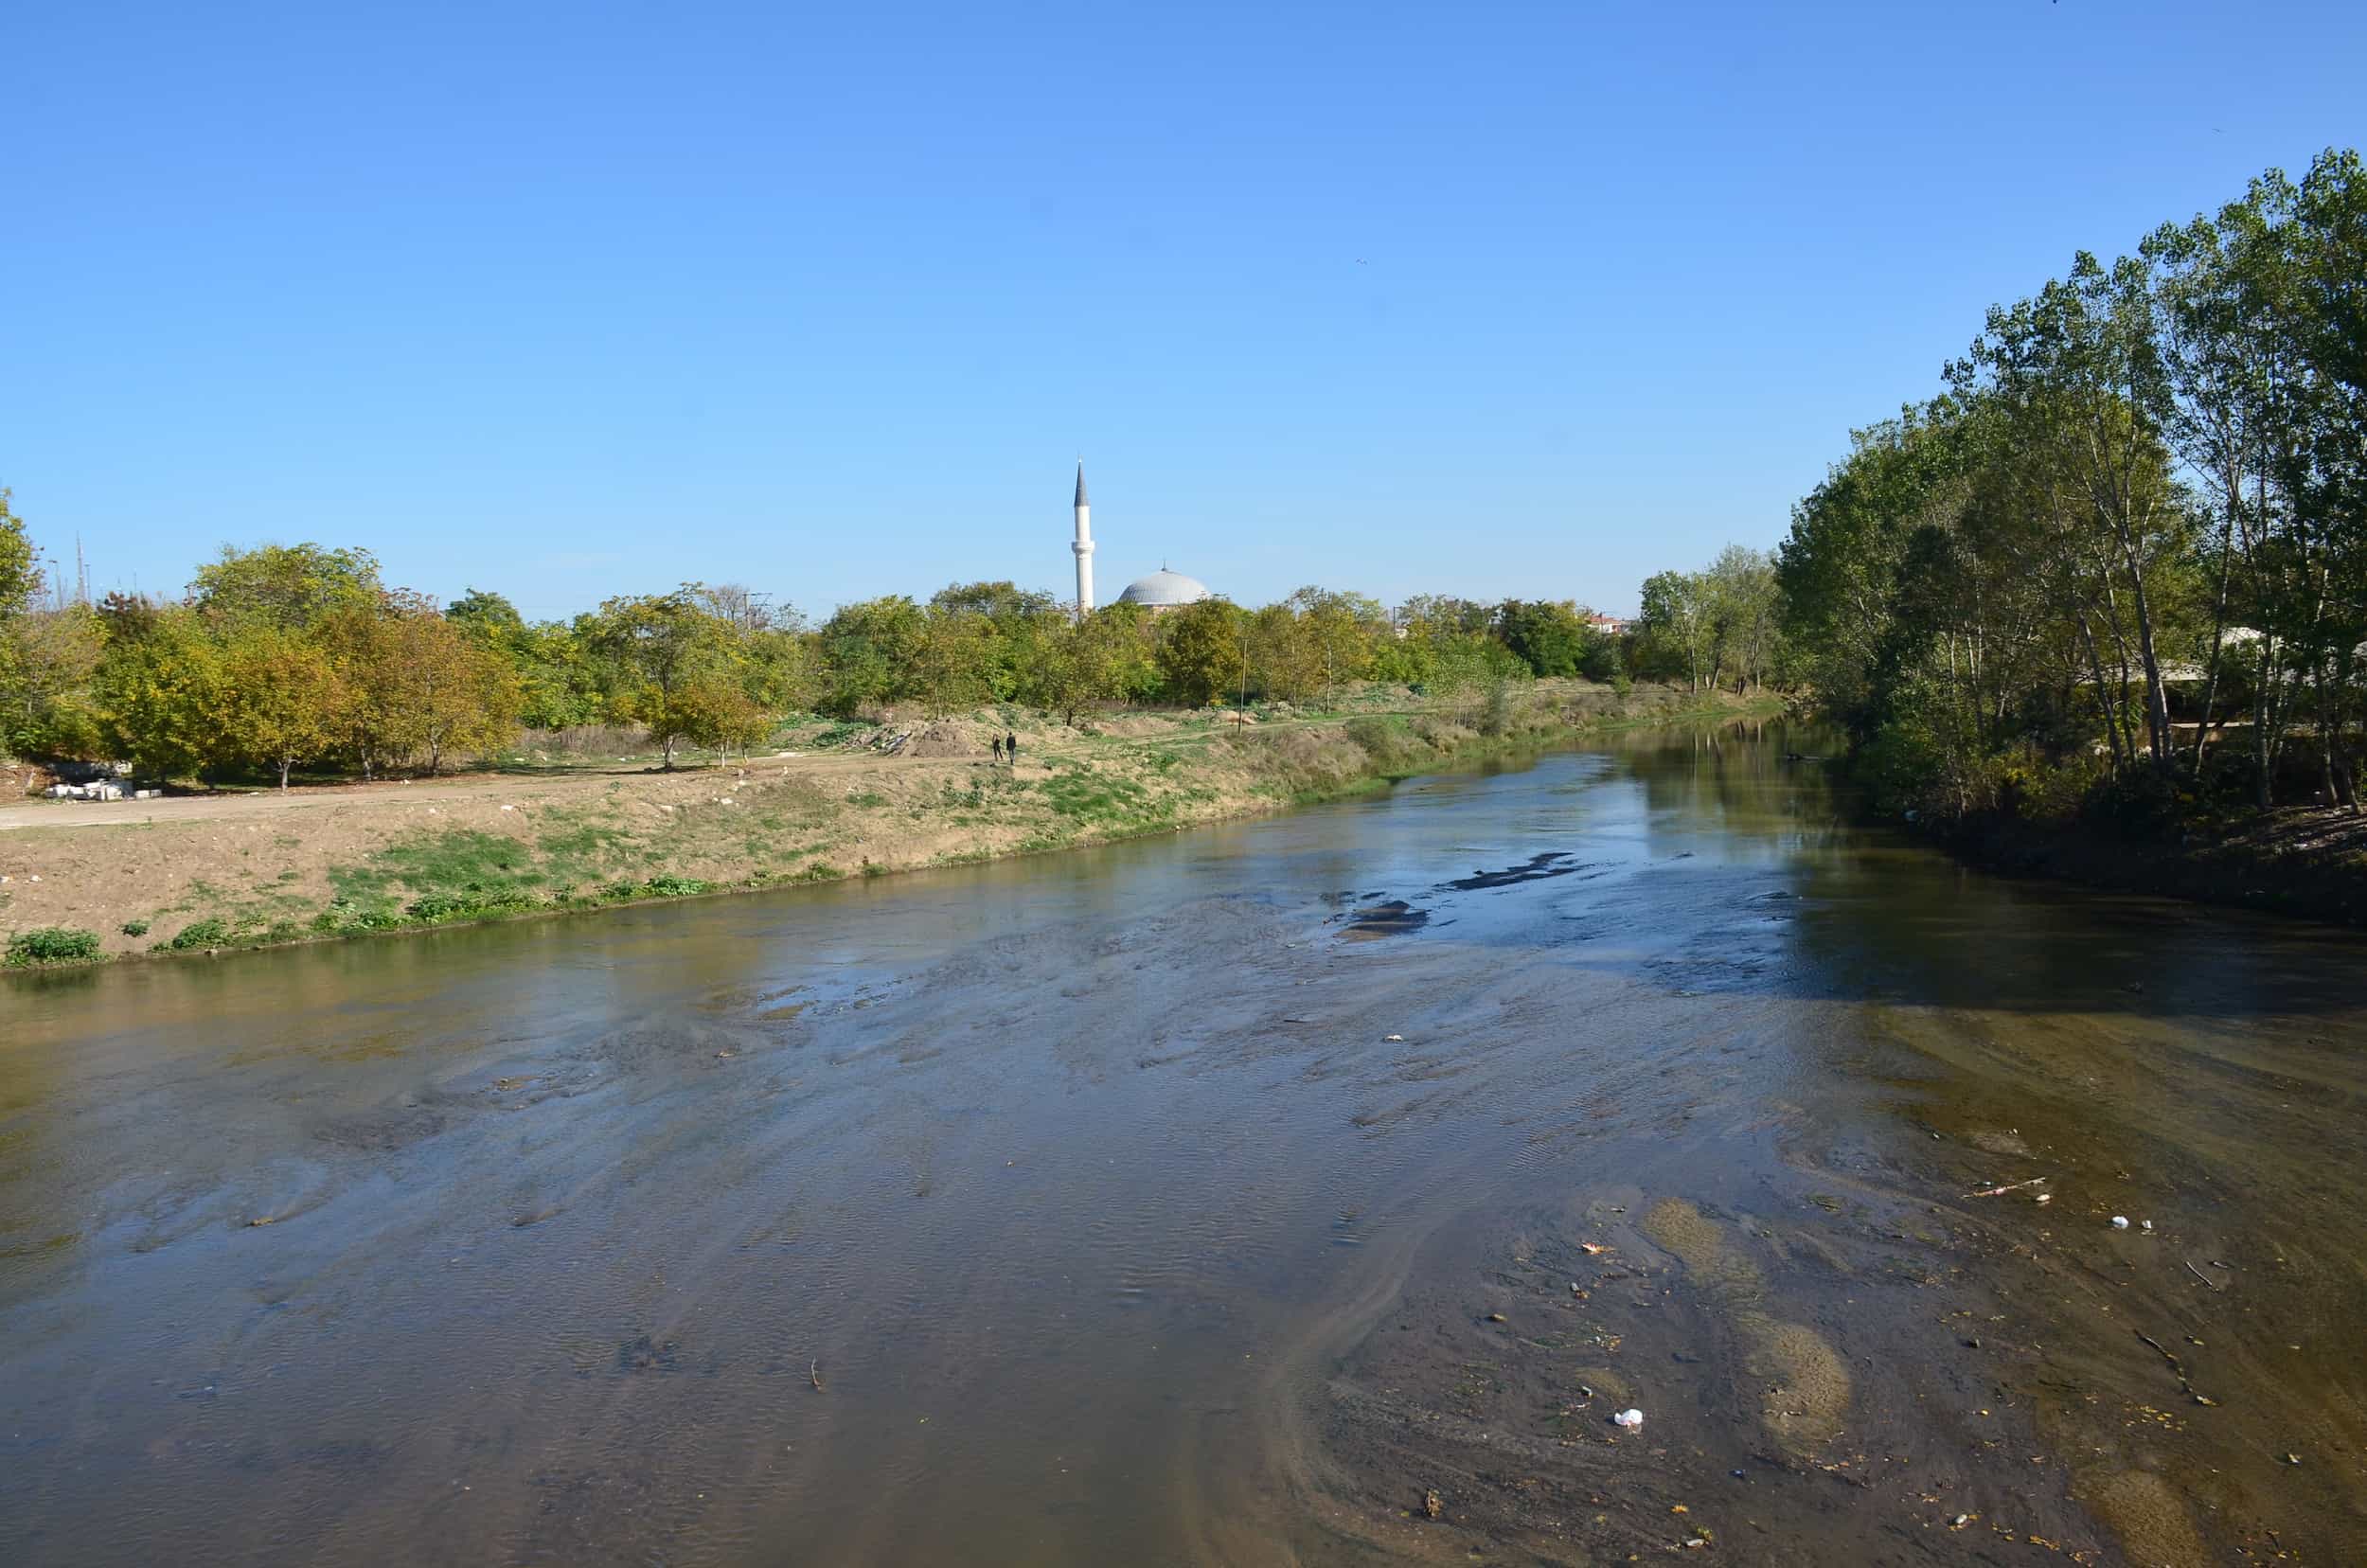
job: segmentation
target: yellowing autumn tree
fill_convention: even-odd
[[[320,757],[331,747],[344,686],[336,667],[317,639],[258,618],[228,629],[219,665],[223,694],[222,739],[227,758],[276,771],[280,789],[287,790],[294,764]]]

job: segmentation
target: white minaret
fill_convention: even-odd
[[[1072,547],[1076,561],[1077,598],[1080,615],[1089,614],[1095,609],[1092,558],[1095,548],[1090,533],[1090,508],[1081,457],[1078,461],[1074,501],[1075,539]]]

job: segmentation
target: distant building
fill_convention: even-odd
[[[1164,563],[1159,571],[1130,582],[1119,595],[1119,602],[1136,605],[1156,613],[1194,603],[1212,597],[1211,591],[1198,579],[1168,570]],[[1071,547],[1076,565],[1077,601],[1080,614],[1090,614],[1095,606],[1092,562],[1095,546],[1090,530],[1090,507],[1081,458],[1077,465],[1073,505],[1075,536]]]
[[[1212,597],[1209,588],[1196,579],[1170,571],[1164,564],[1160,570],[1130,583],[1120,596],[1120,602],[1133,604],[1155,610],[1178,608]]]
[[[1090,614],[1095,607],[1092,559],[1095,547],[1090,533],[1090,510],[1086,484],[1080,456],[1077,465],[1073,505],[1075,538],[1071,547],[1075,558],[1077,598],[1079,615]]]
[[[1586,623],[1593,630],[1605,635],[1616,636],[1625,634],[1633,624],[1628,619],[1597,613],[1590,613],[1586,617]]]

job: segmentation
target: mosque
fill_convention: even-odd
[[[1210,598],[1212,593],[1204,584],[1190,577],[1168,570],[1164,564],[1159,571],[1132,581],[1121,592],[1118,602],[1139,605],[1156,614]],[[1080,614],[1090,614],[1095,606],[1092,561],[1095,546],[1090,532],[1090,510],[1086,484],[1080,458],[1077,467],[1074,502],[1075,539],[1072,547],[1076,564],[1077,600]]]

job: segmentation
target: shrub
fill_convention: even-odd
[[[131,936],[142,936],[148,934],[151,928],[151,921],[146,918],[134,918],[124,922],[119,928],[122,934]]]
[[[1479,726],[1481,734],[1493,738],[1505,736],[1516,723],[1514,696],[1510,680],[1499,675],[1488,686]]]
[[[482,890],[473,888],[466,891],[425,894],[407,906],[406,913],[413,920],[436,923],[541,908],[543,900],[535,895],[513,889]]]
[[[9,967],[42,967],[79,964],[94,961],[98,957],[100,938],[97,933],[78,928],[47,927],[23,931],[9,938],[3,962]]]
[[[599,890],[599,897],[609,900],[689,897],[709,892],[712,884],[703,880],[667,875],[661,875],[638,882],[628,881],[607,884]]]
[[[185,927],[164,945],[174,952],[222,947],[229,941],[230,934],[226,922],[217,918],[207,918]]]
[[[2175,837],[2181,824],[2184,807],[2175,776],[2147,764],[2125,768],[2090,787],[2081,812],[2088,821],[2133,839],[2162,839]]]

